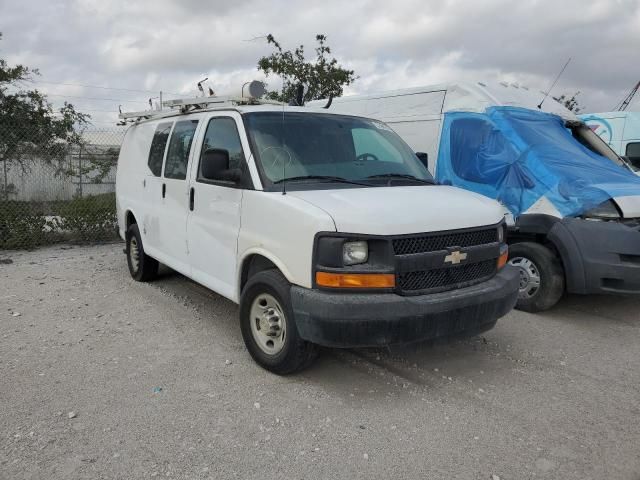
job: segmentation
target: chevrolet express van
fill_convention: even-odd
[[[199,99],[171,103],[175,110],[126,114],[133,123],[127,131],[118,161],[116,190],[119,231],[123,239],[130,273],[136,281],[152,281],[161,262],[239,305],[239,325],[249,353],[260,366],[281,375],[309,366],[317,354],[319,345],[332,347],[381,346],[477,334],[490,328],[516,304],[519,272],[507,263],[504,214],[498,203],[475,193],[438,184],[404,141],[382,122],[320,109],[274,105],[255,105],[256,101]]]
[[[480,82],[474,84],[449,84],[392,91],[369,95],[341,97],[334,100],[330,109],[338,113],[361,115],[380,120],[391,126],[425,162],[438,183],[457,186],[500,201],[506,210],[509,226],[510,262],[520,271],[520,289],[517,308],[532,312],[546,310],[556,304],[565,291],[581,294],[607,293],[640,294],[640,178],[634,174],[632,165],[612,151],[587,125],[561,104],[543,94],[515,84]],[[430,208],[416,199],[413,208]]]

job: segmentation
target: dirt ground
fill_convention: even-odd
[[[301,374],[282,378],[262,370],[250,358],[243,345],[234,304],[168,270],[155,283],[141,284],[130,280],[121,243],[85,247],[57,246],[30,252],[0,252],[0,479],[129,479],[166,477],[184,479],[334,479],[365,478],[398,479],[640,479],[640,299],[612,297],[568,297],[552,312],[536,315],[515,311],[499,321],[497,327],[483,336],[449,345],[394,352],[365,350],[324,350],[317,364]]]

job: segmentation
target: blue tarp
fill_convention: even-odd
[[[436,176],[438,182],[458,186],[500,200],[517,217],[545,195],[564,217],[579,215],[616,196],[640,195],[640,177],[584,146],[575,138],[559,116],[543,112],[515,107],[490,107],[483,113],[452,112],[444,115]]]

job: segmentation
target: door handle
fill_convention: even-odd
[[[164,182],[162,185],[162,198],[164,199],[166,195],[166,185]]]
[[[189,204],[190,211],[193,211],[194,209],[194,204],[195,190],[192,186],[190,189]]]

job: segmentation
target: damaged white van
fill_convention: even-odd
[[[412,147],[425,162],[438,183],[457,186],[500,201],[508,214],[510,262],[520,269],[520,286],[518,308],[534,312],[551,308],[566,291],[581,294],[601,293],[640,294],[640,179],[626,160],[618,156],[582,121],[558,102],[518,85],[503,83],[451,84],[392,91],[371,95],[344,97],[334,100],[330,110],[345,114],[363,115],[386,122]],[[431,208],[415,199],[414,209]]]
[[[140,282],[154,279],[160,262],[239,304],[240,327],[248,350],[258,364],[280,375],[304,368],[316,357],[319,345],[334,347],[380,346],[477,334],[490,328],[515,305],[518,289],[518,270],[507,265],[504,214],[497,201],[452,187],[435,185],[432,176],[402,139],[383,123],[362,117],[339,115],[328,110],[263,104],[247,99],[218,99],[214,97],[170,102],[173,110],[122,115],[134,124],[127,131],[118,161],[116,192],[120,235],[126,242],[126,254],[131,275]]]

